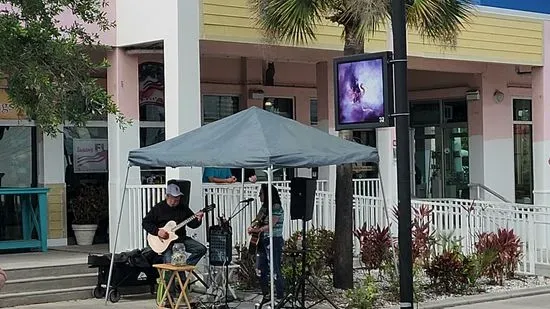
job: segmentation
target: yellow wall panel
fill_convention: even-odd
[[[459,37],[456,49],[445,49],[440,46],[423,42],[422,38],[413,29],[408,32],[409,43],[408,47],[410,55],[423,57],[480,61],[533,65],[541,65],[543,49],[543,21],[522,17],[518,17],[481,13],[476,13]]]
[[[248,6],[248,0],[203,0],[202,17],[202,39],[233,42],[254,43],[261,43],[265,41],[257,27]],[[328,22],[318,26],[317,41],[305,47],[340,50],[343,50],[343,42],[341,38],[342,28]],[[366,42],[366,50],[385,50],[387,45],[386,42],[387,35],[384,29],[380,29],[375,35]]]
[[[66,237],[66,231],[65,214],[66,210],[65,205],[65,184],[48,184],[47,186],[50,190],[48,193],[48,217],[49,221],[48,232],[48,238],[51,239]]]
[[[409,55],[433,58],[466,60],[535,65],[542,65],[543,40],[542,42],[543,26],[542,21],[525,17],[521,17],[475,12],[473,16],[458,40],[458,46],[454,49],[445,49],[430,42],[424,41],[413,29],[409,30]],[[203,0],[202,17],[202,38],[208,40],[216,40],[232,42],[257,43],[265,42],[257,28],[248,6],[248,0]],[[334,24],[326,23],[318,27],[317,40],[307,47],[316,48],[342,50],[343,44],[341,37],[342,29]],[[387,41],[388,35],[385,28],[381,28],[366,43],[366,51],[386,50],[388,46]]]

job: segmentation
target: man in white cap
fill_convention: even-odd
[[[189,218],[195,214],[189,207],[180,201],[183,194],[177,184],[168,184],[166,191],[166,198],[152,208],[142,220],[142,226],[149,234],[156,235],[161,238],[166,239],[170,236],[166,231],[162,229],[168,221],[174,221],[179,223]],[[177,238],[168,248],[163,254],[163,263],[171,263],[172,257],[172,248],[174,243],[183,243],[186,251],[190,254],[186,262],[189,265],[196,265],[207,252],[207,248],[199,242],[186,235],[186,228],[184,227],[176,231]],[[194,219],[187,224],[188,227],[195,229],[199,227],[202,223],[203,213],[199,211]],[[170,289],[170,293],[175,300],[179,294],[180,287],[174,284]],[[179,273],[185,281],[185,272]]]
[[[164,239],[168,238],[168,232],[162,229],[168,221],[173,221],[179,223],[194,215],[194,212],[186,205],[179,203],[183,194],[177,184],[168,184],[166,192],[166,199],[155,205],[143,219],[142,226],[149,234],[156,235]],[[173,243],[183,243],[186,251],[190,254],[187,260],[187,264],[192,265],[196,265],[205,254],[207,250],[205,246],[199,242],[186,235],[186,228],[181,228],[175,232],[178,237]],[[199,212],[194,220],[190,221],[187,226],[194,229],[198,228],[202,222],[203,213]],[[173,242],[168,249],[163,254],[164,263],[170,263],[171,261]]]

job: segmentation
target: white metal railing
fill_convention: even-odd
[[[239,204],[240,200],[255,198],[256,200],[233,218],[231,222],[233,229],[233,244],[245,244],[248,239],[246,228],[255,217],[260,205],[257,199],[262,182],[254,183],[224,185],[212,184],[202,184],[205,204],[216,204],[214,215],[228,218],[237,212],[244,204]],[[129,216],[136,219],[131,221],[132,235],[136,235],[132,241],[132,247],[145,247],[146,234],[141,226],[141,218],[156,204],[164,199],[165,193],[165,185],[131,185],[126,187],[130,211]],[[334,220],[335,212],[334,193],[330,192],[327,180],[318,180],[313,219],[308,223],[308,227],[334,229]],[[285,212],[284,237],[288,237],[302,228],[299,222],[290,220],[290,181],[277,181],[273,183],[279,191],[283,208]],[[362,194],[374,197],[380,196],[378,179],[359,179],[354,181],[355,194]],[[201,207],[191,206],[196,210]]]
[[[418,209],[423,206],[431,208],[430,229],[435,233],[452,234],[453,238],[460,243],[466,254],[472,252],[478,235],[483,232],[496,232],[501,228],[513,229],[521,240],[524,254],[517,270],[522,273],[535,274],[537,265],[550,267],[550,207],[488,201],[453,199],[431,199],[429,200],[412,200],[412,207]],[[378,179],[372,180],[354,180],[354,229],[359,228],[365,224],[369,226],[390,226],[393,236],[397,237],[397,218],[395,218],[392,204],[386,209],[379,191]],[[145,245],[145,234],[141,226],[141,219],[151,207],[162,200],[165,194],[165,185],[127,186],[128,200],[131,206],[129,216],[136,219],[130,221],[133,238],[132,245],[137,248]],[[215,215],[227,218],[241,207],[238,203],[241,199],[257,198],[261,184],[246,183],[243,188],[242,184],[228,185],[202,184],[206,203],[216,203]],[[335,193],[328,190],[325,182],[319,182],[316,194],[314,214],[313,219],[308,222],[308,227],[324,228],[334,230],[335,206]],[[257,199],[232,219],[233,235],[233,245],[244,244],[249,240],[245,229],[256,215],[259,207]],[[300,220],[290,220],[290,193],[289,182],[275,182],[274,185],[278,188],[285,213],[284,238],[288,237],[293,233],[301,229]],[[359,243],[355,240],[355,254],[359,249]],[[196,210],[198,206],[191,206]]]

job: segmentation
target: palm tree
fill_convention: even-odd
[[[344,55],[363,54],[365,37],[371,35],[391,17],[391,0],[249,0],[259,28],[264,32],[264,37],[270,42],[280,42],[295,45],[306,45],[316,39],[316,27],[328,20],[343,27]],[[417,30],[422,37],[443,47],[455,47],[459,34],[468,20],[473,7],[472,0],[405,0],[408,26]],[[352,217],[353,189],[351,164],[337,167],[335,252],[337,252],[334,271],[334,286],[340,288],[353,288],[352,263]],[[348,131],[342,137],[350,136]]]

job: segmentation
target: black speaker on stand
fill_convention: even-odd
[[[291,220],[303,220],[308,221],[312,220],[315,201],[316,185],[316,180],[308,178],[293,178],[290,183],[290,191],[291,199],[290,204]]]
[[[303,309],[310,308],[318,304],[318,302],[309,307],[306,306],[306,286],[311,286],[319,293],[322,298],[330,303],[334,309],[338,309],[338,306],[325,295],[320,288],[309,279],[309,271],[306,258],[308,250],[307,233],[307,221],[312,220],[315,201],[315,195],[317,183],[315,179],[305,178],[293,178],[290,183],[291,205],[291,220],[302,220],[302,249],[295,252],[301,254],[302,259],[301,268],[301,273],[298,279],[296,279],[293,290],[289,292],[281,302],[276,305],[275,309],[286,308],[298,308]],[[261,309],[263,304],[259,305]],[[285,305],[290,304],[290,306]]]

